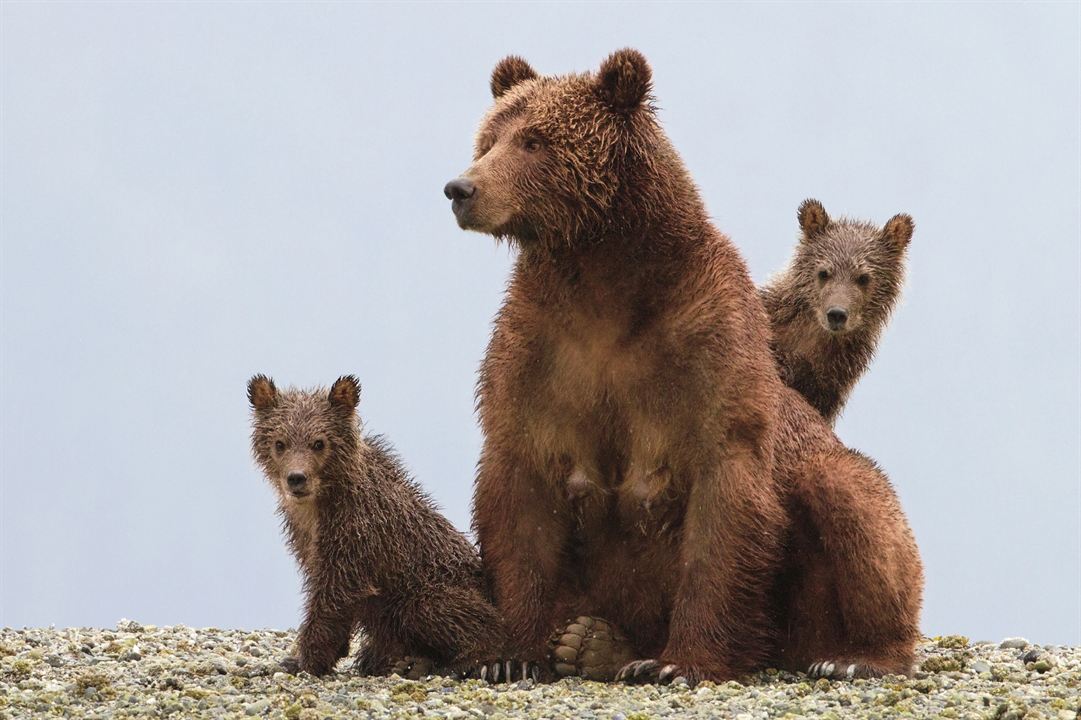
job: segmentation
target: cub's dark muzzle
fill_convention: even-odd
[[[302,473],[295,472],[289,474],[286,479],[290,491],[296,496],[301,496],[307,494],[307,477]]]

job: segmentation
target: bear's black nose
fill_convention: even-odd
[[[827,311],[827,318],[829,325],[832,330],[838,330],[844,327],[846,323],[848,315],[846,310],[839,308],[832,308]]]
[[[447,198],[451,200],[466,200],[473,196],[475,192],[475,186],[473,182],[465,178],[457,178],[445,184],[444,193]]]
[[[290,489],[294,491],[303,488],[307,481],[306,476],[301,473],[290,473],[287,477],[287,483]]]

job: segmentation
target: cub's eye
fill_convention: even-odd
[[[543,145],[542,141],[534,137],[524,139],[523,144],[523,148],[530,153],[534,153],[540,150]]]
[[[285,443],[284,442],[279,440],[275,442],[275,450],[280,453],[284,451],[285,447]]]
[[[825,269],[818,270],[818,278],[820,281],[824,281],[828,279],[830,275],[829,271]]]
[[[856,279],[857,284],[862,287],[866,287],[870,281],[870,277],[868,273],[864,273],[859,275]]]
[[[325,446],[324,441],[320,440],[316,440],[312,445],[312,449],[316,451],[322,451]]]

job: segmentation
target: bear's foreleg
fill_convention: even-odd
[[[325,674],[333,669],[339,659],[348,653],[350,640],[354,626],[351,607],[337,598],[331,589],[316,586],[310,589],[308,595],[305,620],[298,634],[296,660],[298,669],[317,676]]]
[[[570,514],[560,486],[527,460],[488,448],[483,453],[479,467],[474,500],[474,526],[493,600],[503,618],[506,636],[501,659],[537,663],[546,661],[548,636],[565,615],[557,596],[570,529]]]
[[[680,676],[692,683],[702,680],[725,681],[762,666],[771,652],[772,624],[769,614],[769,594],[779,562],[784,513],[771,478],[772,460],[752,444],[729,448],[714,470],[695,475],[689,494],[680,551],[680,579],[674,600],[667,644],[660,657],[631,662],[621,670],[617,679],[629,681],[668,682]]]

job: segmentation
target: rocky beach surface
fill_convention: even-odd
[[[666,717],[755,719],[762,718],[1049,718],[1073,720],[1081,707],[1081,649],[1061,646],[1037,646],[1019,638],[996,642],[972,642],[960,636],[930,638],[920,647],[918,672],[911,678],[891,676],[875,680],[813,681],[800,674],[767,671],[738,682],[684,686],[631,686],[567,680],[535,686],[531,680],[504,686],[434,677],[419,682],[392,677],[362,678],[351,674],[344,660],[336,673],[324,678],[283,673],[278,664],[294,641],[294,631],[199,629],[181,626],[159,627],[123,620],[113,629],[0,629],[0,718],[61,717],[84,718],[285,718],[291,720],[358,717],[524,718],[598,718],[625,720]]]

